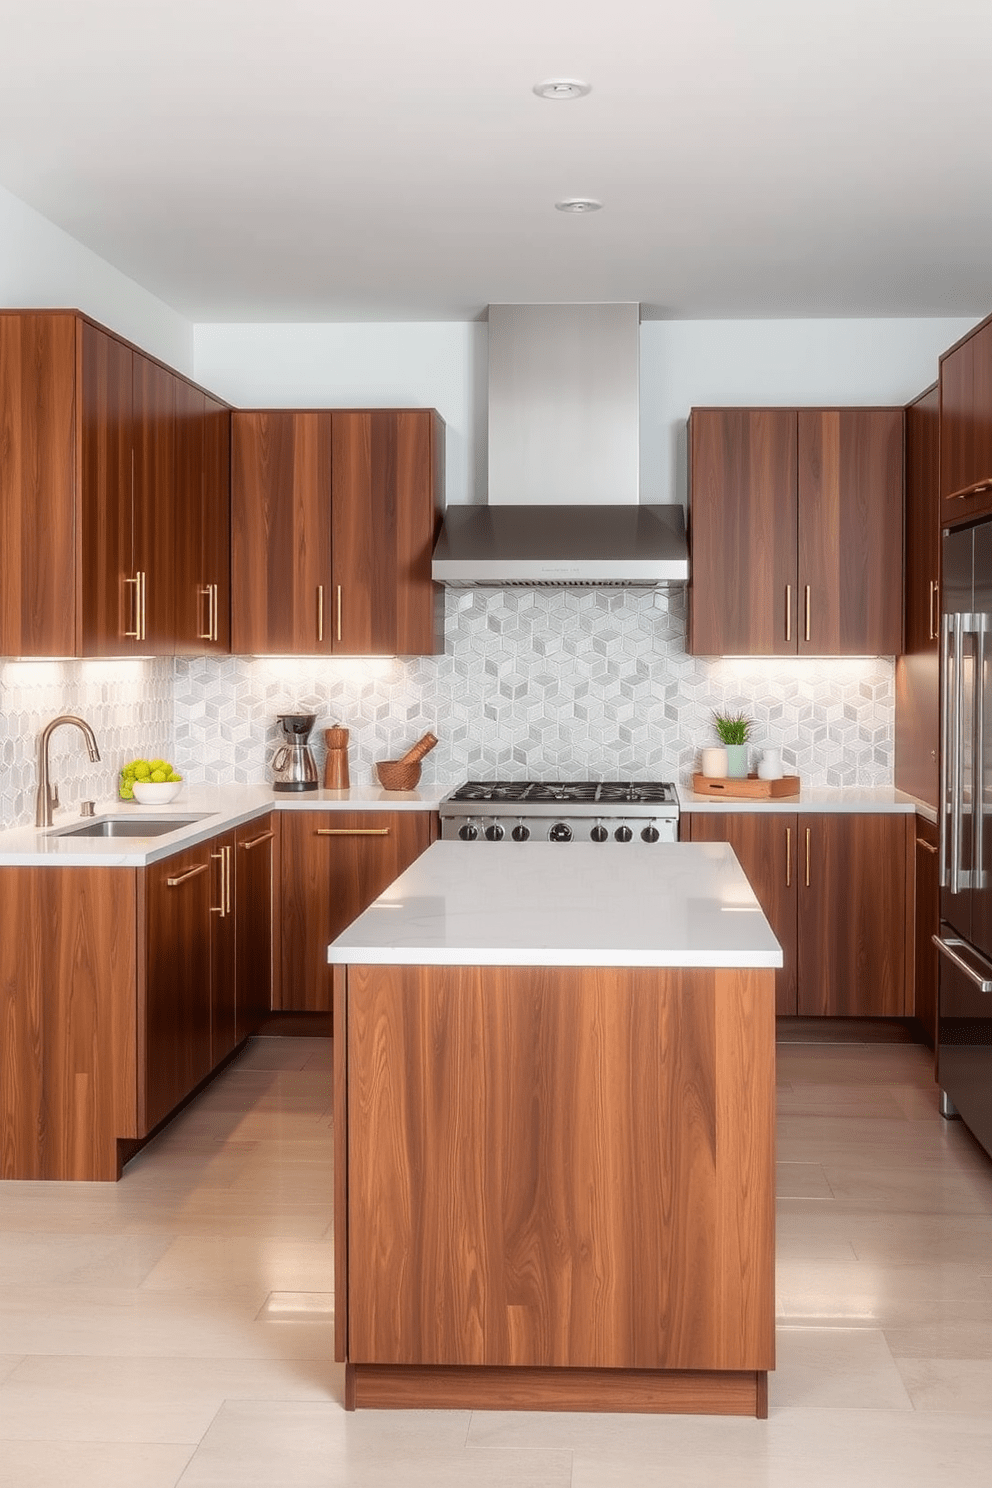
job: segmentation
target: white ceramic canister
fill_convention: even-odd
[[[728,760],[727,751],[724,746],[705,747],[701,751],[701,773],[708,778],[725,778],[728,774]]]
[[[783,768],[781,752],[779,749],[765,749],[758,766],[758,776],[764,780],[773,780],[783,778]]]

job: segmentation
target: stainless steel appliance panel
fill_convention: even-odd
[[[972,943],[981,954],[992,958],[992,822],[988,816],[992,793],[992,525],[984,521],[973,529],[974,546],[973,623],[972,648],[974,715],[972,802],[971,821],[974,833],[972,892]]]
[[[941,917],[969,942],[972,934],[971,864],[973,847],[971,826],[972,766],[974,727],[974,637],[972,622],[974,599],[974,531],[970,528],[945,533],[942,558],[941,695],[940,857]]]
[[[992,964],[980,957],[945,924],[937,943],[941,952],[938,1027],[938,1080],[957,1112],[983,1147],[992,1155]]]

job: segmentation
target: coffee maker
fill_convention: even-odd
[[[274,775],[273,790],[289,792],[317,790],[319,782],[317,769],[308,741],[317,716],[306,714],[287,714],[278,716],[286,740],[276,752],[272,764]]]

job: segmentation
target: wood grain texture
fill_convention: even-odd
[[[907,895],[906,872],[906,834],[914,818],[897,815],[799,813],[800,846],[798,1011],[800,1015],[898,1017],[905,1016]],[[809,833],[810,884],[805,883],[805,833]]]
[[[944,524],[973,519],[992,510],[992,319],[988,319],[941,357],[939,365],[939,449],[941,520]],[[978,482],[989,482],[990,488],[962,499],[955,495]]]
[[[681,818],[680,833],[692,841],[724,841],[731,845],[771,927],[783,950],[784,966],[776,971],[776,1015],[781,1016],[796,1015],[798,1005],[798,930],[797,917],[798,819],[795,814],[744,812],[727,813],[687,812]]]
[[[912,842],[915,886],[913,930],[914,967],[913,971],[914,993],[912,1011],[921,1033],[929,1047],[935,1048],[937,1027],[938,954],[932,938],[939,930],[938,828],[917,815]]]
[[[231,409],[208,396],[204,400],[202,508],[201,512],[202,584],[215,586],[215,638],[200,644],[206,653],[229,654],[231,646]]]
[[[132,434],[134,467],[133,504],[134,570],[144,575],[142,588],[143,636],[135,645],[142,655],[171,655],[175,652],[174,547],[174,515],[176,476],[176,391],[178,380],[173,373],[152,359],[137,353],[133,354]]]
[[[140,642],[125,636],[125,631],[134,628],[135,596],[133,581],[135,576],[132,491],[132,350],[84,319],[80,324],[79,384],[77,402],[80,484],[77,557],[81,611],[79,629],[80,650],[84,656],[140,655]]]
[[[67,314],[0,313],[0,656],[72,656],[76,653],[75,490],[75,317]]]
[[[236,968],[236,1038],[238,1042],[256,1031],[272,1009],[274,948],[274,897],[276,882],[278,813],[272,813],[237,828],[235,855],[235,902],[237,945]]]
[[[430,845],[432,812],[285,812],[282,822],[281,887],[282,960],[280,1006],[284,1010],[327,1012],[332,1009],[331,970],[326,961],[326,947]],[[327,830],[361,833],[369,829],[385,830],[386,836],[321,836]]]
[[[200,635],[206,630],[207,605],[203,592],[202,520],[204,457],[205,395],[198,389],[180,379],[175,380],[176,481],[172,507],[174,515],[174,640],[176,655],[204,654],[210,648]]]
[[[939,707],[940,537],[938,433],[939,415],[938,390],[935,385],[906,408],[906,462],[905,653],[896,661],[895,755],[894,778],[896,786],[936,808],[938,799]]]
[[[799,488],[799,591],[810,590],[810,633],[807,641],[802,616],[799,625],[799,655],[894,655],[902,650],[903,508],[903,409],[801,409],[798,416]]]
[[[235,412],[232,416],[232,647],[237,654],[331,654],[333,648],[331,536],[332,413],[279,411]],[[318,636],[318,588],[324,591],[323,639]]]
[[[353,1363],[699,1370],[767,1370],[774,1362],[774,1014],[771,972],[354,966],[348,968],[347,1047],[348,1070],[349,1358]]]
[[[748,409],[692,409],[689,425],[690,459],[689,513],[691,568],[689,591],[689,650],[695,654],[795,654],[797,643],[797,418],[794,410]],[[792,622],[786,625],[787,586],[791,586]]]
[[[137,1136],[135,970],[136,948],[136,874],[129,869],[0,868],[0,901],[4,930],[0,938],[0,1176],[6,1179],[117,1180],[117,1139]]]
[[[140,1135],[145,1135],[161,1120],[211,1071],[211,902],[210,843],[204,843],[153,864],[143,870],[145,901],[144,961],[139,992],[139,1056],[144,1065],[143,1094]],[[170,887],[168,878],[178,878],[202,864],[207,870]]]
[[[718,1372],[570,1369],[384,1366],[363,1364],[347,1366],[350,1379],[346,1387],[346,1409],[364,1408],[469,1410],[474,1409],[704,1414],[767,1416],[767,1372]]]

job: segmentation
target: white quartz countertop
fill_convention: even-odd
[[[171,818],[181,821],[196,818],[191,824],[162,835],[114,838],[60,836],[62,830],[87,825],[76,809],[56,813],[52,829],[14,828],[0,833],[0,866],[74,866],[143,867],[272,811],[434,811],[451,786],[428,787],[408,792],[387,792],[376,786],[356,787],[347,791],[275,792],[270,787],[226,785],[213,787],[185,786],[176,800],[164,807],[146,807],[113,799],[96,803],[96,817],[113,816],[132,820],[138,817]]]
[[[593,844],[515,843],[485,844],[445,841],[434,844],[328,947],[328,961],[339,964],[390,964],[772,968],[782,966],[781,950],[731,849],[725,844]]]
[[[686,812],[746,812],[785,813],[800,811],[818,813],[893,813],[912,814],[918,810],[929,819],[937,819],[932,809],[909,795],[890,786],[872,787],[803,787],[799,794],[772,800],[721,796],[697,795],[689,788],[680,785],[678,792],[681,811]]]

